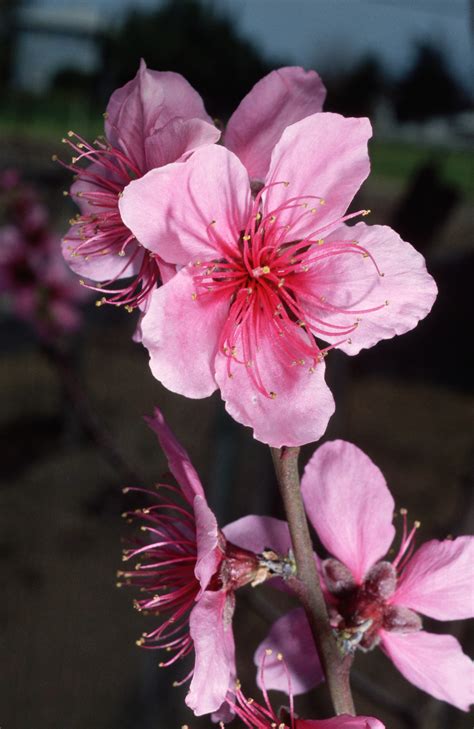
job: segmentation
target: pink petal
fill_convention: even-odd
[[[295,729],[385,729],[385,725],[380,721],[374,717],[360,716],[341,715],[330,719],[318,720],[304,720],[296,719],[295,725]]]
[[[141,323],[142,341],[150,354],[150,365],[153,375],[170,390],[192,398],[208,397],[217,387],[214,377],[214,361],[220,330],[227,315],[229,299],[217,298],[208,299],[199,297],[194,301],[195,286],[192,275],[192,269],[183,268],[167,283],[153,292],[148,309]]]
[[[254,663],[258,666],[263,666],[263,671],[258,671],[257,682],[260,688],[280,690],[288,694],[290,690],[295,695],[307,692],[325,679],[311,632],[303,608],[298,608],[289,612],[274,622],[267,636],[259,646],[254,656]],[[288,682],[288,671],[290,679],[291,687]],[[265,653],[271,650],[271,654]]]
[[[237,546],[259,554],[266,549],[271,549],[281,555],[286,555],[291,547],[291,541],[287,522],[272,517],[264,516],[249,515],[241,518],[225,526],[222,530],[227,540]]]
[[[153,415],[144,418],[151,429],[156,433],[161,447],[166,456],[169,468],[179,485],[186,499],[192,505],[196,495],[204,497],[204,492],[198,475],[194,468],[186,451],[178,441],[164,419],[163,415],[159,409],[155,406]]]
[[[425,259],[408,243],[402,240],[395,231],[385,226],[368,226],[361,222],[352,227],[343,225],[324,238],[325,244],[320,250],[322,255],[327,255],[331,250],[331,241],[346,242],[355,241],[374,258],[366,257],[360,252],[335,254],[317,263],[308,275],[313,281],[310,290],[325,298],[325,308],[315,305],[307,298],[306,303],[312,314],[327,323],[329,330],[332,324],[352,327],[355,321],[360,320],[356,328],[339,347],[348,354],[356,354],[363,348],[371,347],[379,341],[404,333],[414,328],[430,311],[437,294],[436,284],[426,269]],[[347,314],[329,311],[328,305],[356,312]],[[341,335],[331,336],[320,335],[325,341],[337,341],[341,339]],[[362,312],[375,308],[375,311]]]
[[[261,394],[250,377],[245,366],[238,363],[232,363],[231,378],[228,372],[228,359],[220,352],[216,358],[216,379],[220,387],[226,409],[235,420],[253,428],[255,438],[274,447],[295,446],[317,440],[322,436],[335,407],[332,395],[324,380],[325,367],[323,362],[319,363],[312,374],[306,366],[292,366],[280,361],[271,341],[262,334],[258,346],[258,367],[268,392],[276,393],[274,398]]]
[[[267,182],[289,182],[288,186],[277,184],[264,193],[264,210],[267,214],[275,211],[279,225],[289,225],[286,240],[290,241],[311,236],[317,239],[323,236],[317,232],[328,224],[330,230],[336,228],[340,218],[346,211],[356,192],[369,173],[370,166],[367,149],[367,142],[371,135],[371,126],[368,119],[347,118],[331,113],[319,113],[310,116],[287,127],[273,151]],[[293,209],[276,212],[278,207],[294,197],[299,197]],[[311,196],[317,196],[325,201],[323,205]],[[303,202],[307,203],[307,208],[302,207]]]
[[[306,466],[301,484],[301,488],[307,514],[326,549],[352,571],[356,582],[361,583],[366,573],[374,563],[387,553],[395,533],[392,521],[394,502],[381,472],[368,456],[353,444],[340,440],[324,444],[317,450]]]
[[[206,589],[210,580],[216,572],[221,561],[222,556],[218,548],[219,538],[219,530],[216,518],[207,503],[204,495],[196,495],[193,505],[196,525],[197,559],[194,572],[196,577],[200,583],[202,592]]]
[[[214,126],[198,118],[184,120],[180,118],[170,119],[167,124],[145,139],[146,169],[150,170],[179,160],[185,155],[204,145],[216,143],[220,136],[220,131]]]
[[[201,97],[179,73],[150,71],[142,59],[136,77],[113,93],[108,104],[105,126],[106,135],[113,146],[120,147],[145,171],[145,163],[144,142],[145,138],[175,117],[191,118],[196,117],[212,123],[212,121],[205,111]]]
[[[187,161],[170,164],[150,172],[127,186],[119,203],[122,219],[144,246],[170,263],[186,264],[191,261],[223,258],[217,239],[225,241],[229,249],[237,250],[240,233],[244,227],[250,213],[251,196],[247,172],[236,156],[220,146],[210,145],[197,149]]]
[[[436,698],[452,704],[461,710],[468,711],[470,704],[474,702],[474,664],[462,651],[460,644],[453,636],[433,634],[422,631],[408,634],[390,633],[381,630],[381,647],[407,680]]]
[[[204,592],[190,614],[190,633],[194,643],[195,653],[195,662],[194,673],[185,702],[197,716],[217,711],[225,700],[226,695],[235,675],[235,651],[231,620],[233,609],[231,598],[223,590],[212,592]]]
[[[62,244],[63,257],[70,268],[77,274],[86,279],[103,282],[114,279],[117,277],[124,278],[135,275],[139,269],[139,263],[142,259],[141,254],[137,254],[138,244],[133,240],[127,245],[125,256],[113,255],[103,255],[89,256],[73,255],[73,249],[77,246],[78,226],[73,226],[63,239]],[[101,296],[99,291],[96,296]]]
[[[306,71],[299,67],[283,67],[270,73],[260,80],[238,106],[228,122],[224,139],[225,145],[238,156],[247,169],[250,177],[259,180],[264,180],[268,170],[272,150],[287,126],[311,114],[321,111],[326,94],[323,83],[315,71]]]
[[[414,554],[403,571],[395,594],[392,600],[393,603],[409,607],[433,618],[444,620],[453,620],[474,617],[474,588],[473,583],[474,549],[474,537],[466,536],[451,540],[439,541],[434,539],[422,545]]]

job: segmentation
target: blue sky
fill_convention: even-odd
[[[241,34],[251,39],[266,56],[285,58],[290,62],[326,72],[331,68],[340,69],[348,68],[367,52],[375,52],[390,71],[396,74],[402,73],[412,59],[414,44],[420,38],[428,39],[445,51],[453,69],[467,86],[474,79],[469,21],[469,0],[213,0],[214,7],[230,12]],[[58,10],[91,9],[111,23],[130,7],[150,8],[161,4],[161,0],[85,0],[78,5],[77,0],[31,0],[30,7],[54,8]],[[52,49],[45,55],[36,45],[28,50],[28,66],[57,64],[67,49]],[[94,64],[94,54],[82,54],[84,68]],[[71,46],[71,58],[77,59],[77,53]],[[38,79],[42,71],[38,66]]]

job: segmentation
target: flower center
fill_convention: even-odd
[[[233,364],[245,366],[257,390],[266,397],[273,398],[277,395],[269,390],[261,360],[262,340],[285,368],[304,367],[311,374],[331,349],[344,342],[350,342],[350,334],[359,327],[360,315],[383,308],[387,302],[375,307],[363,309],[344,306],[329,300],[321,292],[320,271],[330,260],[342,255],[362,256],[372,263],[375,275],[383,275],[370,253],[355,240],[333,240],[326,242],[320,233],[358,215],[366,215],[369,211],[363,210],[322,226],[316,224],[311,234],[302,239],[292,240],[291,230],[297,228],[303,218],[314,217],[325,200],[312,196],[289,196],[284,203],[267,213],[262,213],[262,195],[272,186],[282,184],[286,187],[290,184],[285,182],[263,186],[255,196],[250,217],[240,237],[237,249],[229,244],[219,232],[213,220],[207,227],[209,237],[221,257],[206,263],[194,261],[196,293],[192,297],[229,296],[229,311],[219,339],[219,350],[227,359],[227,372],[231,377]],[[285,224],[283,214],[292,209],[300,211],[291,225]],[[329,346],[319,346],[317,337],[337,340]]]

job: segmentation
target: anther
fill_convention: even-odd
[[[363,210],[361,214],[365,217],[366,216],[370,214],[371,212],[371,210],[369,209],[365,210]]]

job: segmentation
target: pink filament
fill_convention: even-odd
[[[80,256],[86,260],[100,256],[127,256],[120,272],[100,286],[84,285],[103,294],[99,303],[106,303],[131,309],[135,308],[145,301],[147,297],[160,281],[160,271],[155,257],[140,245],[122,220],[118,206],[119,198],[125,186],[132,180],[143,174],[132,160],[120,150],[96,140],[94,147],[71,131],[68,138],[63,140],[76,154],[70,164],[59,162],[75,174],[76,178],[86,183],[87,188],[71,195],[77,199],[86,201],[93,211],[79,215],[71,221],[73,227],[65,240],[73,257]],[[122,287],[114,285],[122,278],[132,278],[131,283]],[[77,164],[82,161],[93,162],[85,168]]]
[[[353,319],[345,324],[330,323],[309,313],[308,304],[317,306],[319,311],[350,316],[365,314],[384,308],[385,304],[365,309],[341,307],[314,294],[314,279],[308,283],[308,270],[313,276],[319,262],[341,255],[361,255],[369,259],[378,275],[383,276],[371,254],[356,241],[332,241],[321,248],[318,244],[319,232],[366,212],[361,211],[343,217],[314,231],[304,239],[288,244],[289,231],[304,217],[312,214],[307,201],[322,199],[313,196],[288,198],[283,204],[262,216],[262,194],[271,187],[288,183],[276,182],[262,188],[254,199],[250,216],[241,237],[241,254],[230,248],[214,227],[214,220],[207,228],[209,237],[221,256],[219,260],[195,264],[200,270],[194,274],[197,297],[228,297],[230,301],[228,315],[220,334],[219,351],[227,357],[227,374],[231,377],[233,364],[246,367],[250,378],[257,390],[266,397],[275,397],[266,386],[258,352],[262,337],[271,342],[274,355],[286,366],[305,366],[311,372],[331,349],[343,343],[358,326],[359,320]],[[302,208],[303,212],[292,225],[278,225],[278,214],[293,208]],[[337,336],[338,342],[321,348],[314,337]]]

